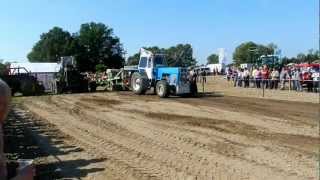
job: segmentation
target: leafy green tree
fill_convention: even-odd
[[[52,29],[48,31],[50,32],[44,33],[40,36],[40,40],[36,43],[32,49],[32,50],[27,56],[30,62],[55,62],[59,61],[61,56],[67,56],[71,55],[71,51],[70,46],[73,40],[73,39],[70,33],[58,27],[55,27]]]
[[[277,49],[277,45],[276,45],[272,43],[268,44],[267,46],[258,44],[250,41],[251,42],[246,42],[241,44],[236,48],[234,53],[233,54],[234,63],[238,65],[244,63],[259,63],[258,61],[260,56],[265,55],[270,55],[274,54],[275,50]]]
[[[318,50],[316,50],[310,49],[307,54],[301,53],[300,53],[295,57],[287,58],[289,57],[283,57],[282,60],[282,64],[285,65],[291,63],[311,63],[315,61],[320,59],[320,54]]]
[[[287,64],[292,63],[292,59],[285,56],[285,57],[282,58],[282,65],[286,65]]]
[[[178,44],[178,45],[171,47],[165,50],[165,54],[167,55],[168,64],[169,66],[184,67],[194,66],[197,62],[195,58],[193,58],[193,49],[191,45],[189,44]]]
[[[98,72],[102,72],[106,71],[107,68],[108,67],[103,64],[97,64],[95,67],[95,71]]]
[[[160,48],[156,46],[150,47],[142,47],[145,49],[150,51],[155,54],[165,54],[168,65],[171,66],[185,67],[192,66],[196,64],[196,60],[193,57],[193,50],[190,44],[178,44],[167,49],[163,48]],[[132,56],[129,57],[127,63],[129,65],[137,65],[139,61],[140,55],[140,53],[137,53]]]
[[[207,64],[218,64],[219,62],[219,56],[216,54],[211,54],[211,55],[207,57]]]
[[[77,63],[78,68],[82,71],[95,71],[96,65],[100,64],[104,65],[109,68],[119,68],[123,66],[124,62],[123,54],[124,54],[123,48],[121,42],[120,44],[120,39],[113,34],[113,29],[108,27],[101,23],[95,23],[91,22],[91,23],[82,24],[79,33],[75,35],[75,41],[72,46],[73,46],[75,56]]]
[[[306,55],[302,53],[299,53],[297,56],[297,60],[299,60],[295,63],[301,63],[306,61]]]
[[[137,53],[132,56],[128,57],[127,63],[125,64],[130,65],[138,65],[139,63],[140,53]]]
[[[253,42],[245,42],[247,43],[243,43],[236,48],[234,53],[233,54],[234,63],[240,65],[238,64],[247,63],[251,62],[250,57],[253,57],[254,54],[256,49],[257,49],[257,44],[256,44]]]
[[[72,35],[68,32],[59,27],[55,27],[48,32],[41,35],[40,39],[34,46],[32,50],[27,56],[30,62],[58,62],[62,56],[74,56],[76,60],[78,69],[81,71],[96,71],[96,65],[103,65],[109,68],[119,68],[123,66],[124,62],[123,54],[124,54],[123,48],[119,38],[113,35],[113,29],[108,27],[101,23],[92,23],[81,24],[80,31]]]
[[[320,59],[320,54],[318,50],[315,51],[314,49],[310,49],[308,52],[308,53],[305,57],[305,61],[309,63],[313,63],[312,62]]]

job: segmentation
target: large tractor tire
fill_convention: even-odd
[[[169,86],[167,82],[163,80],[159,81],[158,81],[156,85],[156,91],[157,95],[161,98],[165,98],[169,96]]]
[[[148,89],[149,85],[149,81],[146,75],[144,74],[140,74],[142,73],[135,72],[132,76],[131,80],[132,90],[135,94],[141,95],[145,94],[145,93]]]

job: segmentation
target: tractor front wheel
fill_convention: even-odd
[[[169,96],[169,86],[167,82],[163,80],[159,81],[158,81],[156,85],[156,91],[157,95],[161,98],[165,98]]]
[[[135,72],[132,76],[131,81],[132,89],[135,94],[141,95],[145,94],[145,93],[148,89],[149,85],[149,81],[146,75],[138,73],[139,72]]]

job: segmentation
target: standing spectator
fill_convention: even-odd
[[[202,78],[202,82],[205,83],[206,83],[206,77],[207,75],[206,70],[203,70],[201,73]]]
[[[296,83],[296,78],[295,74],[297,70],[298,69],[294,68],[290,71],[291,73],[292,86],[292,90],[297,90]]]
[[[312,88],[313,84],[312,79],[312,75],[310,71],[311,70],[307,70],[303,75],[303,80],[305,85],[306,83],[307,89],[308,92],[312,92],[313,86]]]
[[[245,88],[249,88],[250,73],[248,69],[246,67],[243,72],[244,86]]]
[[[273,69],[273,70],[271,74],[271,87],[269,88],[274,89],[278,89],[279,77],[280,75],[278,70],[274,68]]]
[[[240,69],[238,72],[238,80],[237,78],[238,83],[238,87],[242,87],[243,85],[243,69]]]
[[[261,88],[261,84],[262,74],[261,75],[262,68],[261,68],[257,69],[257,70],[255,74],[256,87],[259,88]]]
[[[265,64],[261,72],[262,77],[262,81],[263,87],[267,89],[269,86],[269,73],[270,75],[269,70],[268,68]]]
[[[199,71],[198,69],[195,69],[194,72],[196,74],[197,80],[196,78],[197,83],[200,82]]]
[[[298,68],[296,69],[295,70],[293,74],[293,79],[292,77],[294,84],[294,89],[297,91],[302,91],[302,87],[301,82],[302,79],[300,69]]]
[[[238,72],[236,68],[235,70],[234,68],[233,73],[234,87],[236,87],[238,82],[237,83],[238,79]]]
[[[289,69],[288,67],[288,73],[289,85],[289,89],[291,89],[295,90],[294,87],[293,74],[294,76],[294,70],[291,66]]]
[[[228,68],[227,73],[227,80],[230,81],[232,75],[232,71],[231,68]]]
[[[257,71],[258,71],[256,67],[255,67],[252,72],[251,76],[253,80],[254,84],[253,82],[253,87],[257,87],[256,84],[256,75]]]
[[[320,71],[318,70],[319,71],[314,70],[311,77],[312,77],[313,83],[313,92],[319,92],[320,88],[319,90],[320,86]]]
[[[287,68],[285,67],[283,67],[280,73],[280,82],[281,84],[280,89],[283,90],[285,89],[285,85],[286,81],[289,77]]]

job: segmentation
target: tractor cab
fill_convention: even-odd
[[[168,66],[166,61],[165,59],[165,55],[163,54],[153,54],[149,51],[142,49],[141,50],[140,54],[141,52],[138,68],[139,72],[145,72],[148,77],[148,79],[153,79],[155,74],[155,69],[161,67],[166,67]]]

